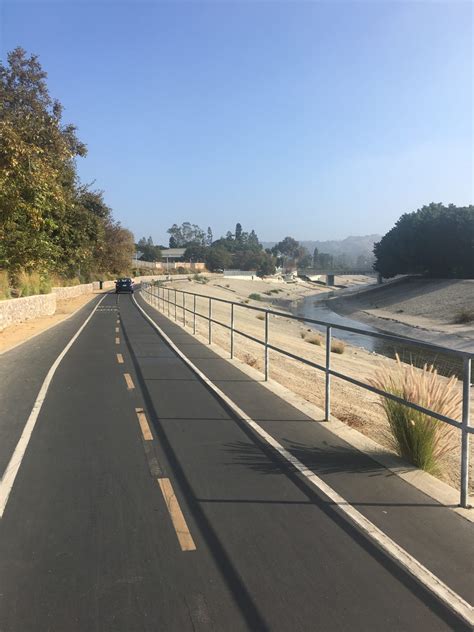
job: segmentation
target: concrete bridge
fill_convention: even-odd
[[[345,269],[320,269],[313,268],[309,269],[305,269],[297,270],[298,277],[304,277],[312,281],[319,281],[321,276],[326,276],[326,286],[334,286],[336,276],[348,276],[357,275],[376,276],[378,284],[382,284],[382,276],[377,272],[373,270],[349,268]]]

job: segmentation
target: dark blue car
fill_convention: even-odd
[[[121,278],[116,280],[115,285],[115,292],[117,293],[121,293],[123,292],[128,293],[132,293],[133,295],[134,290],[134,286],[133,282],[131,278]]]

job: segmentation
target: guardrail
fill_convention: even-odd
[[[325,421],[329,420],[331,412],[331,377],[336,377],[383,397],[397,402],[457,428],[461,431],[461,472],[460,507],[469,507],[469,450],[470,434],[474,434],[474,428],[470,424],[470,409],[471,365],[474,354],[404,337],[311,319],[269,309],[245,304],[168,287],[162,285],[152,286],[144,283],[141,290],[150,296],[149,303],[178,321],[178,308],[182,313],[183,325],[186,326],[186,313],[191,314],[193,334],[196,334],[196,316],[208,322],[208,343],[212,344],[212,324],[218,325],[230,331],[230,358],[234,358],[235,346],[235,333],[264,347],[264,370],[265,382],[269,377],[269,368],[270,364],[269,351],[274,351],[325,373]],[[383,340],[402,345],[455,356],[462,359],[462,415],[461,420],[454,419],[344,374],[331,368],[331,347],[333,330],[340,330]],[[271,344],[269,340],[270,316],[282,317],[300,322],[318,325],[326,329],[326,349],[324,366]],[[264,314],[264,336],[263,340],[235,328],[235,308],[257,311]],[[230,305],[230,320],[229,324],[216,320],[212,317],[213,302]],[[206,299],[208,306],[208,315],[196,311],[196,298]],[[186,296],[192,297],[192,308],[186,305]],[[180,305],[177,299],[178,295],[183,296]]]

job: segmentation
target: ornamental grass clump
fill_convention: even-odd
[[[420,468],[432,474],[440,474],[446,455],[454,449],[454,427],[446,423],[387,398],[381,397],[382,405],[387,417],[391,432],[392,446],[399,455]],[[370,380],[372,386],[449,417],[457,419],[462,402],[462,396],[457,384],[457,379],[454,375],[449,379],[440,377],[433,366],[425,364],[422,369],[402,363],[397,355],[395,368],[380,368],[374,379]]]

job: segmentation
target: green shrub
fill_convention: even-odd
[[[259,301],[261,300],[261,295],[257,293],[252,293],[247,297],[252,300]]]
[[[18,290],[18,295],[21,297],[25,297],[40,294],[40,290],[41,280],[39,273],[34,272],[30,273],[24,272],[20,272],[17,277],[16,281]]]
[[[51,293],[52,289],[52,284],[51,279],[47,276],[41,276],[39,290],[40,294],[47,294]]]
[[[456,447],[453,441],[454,427],[392,400],[382,397],[381,400],[391,431],[392,446],[398,454],[416,466],[432,474],[440,474],[445,456]],[[378,370],[376,377],[369,382],[375,387],[446,416],[454,418],[459,415],[462,402],[461,390],[457,387],[457,380],[454,376],[449,379],[439,377],[435,368],[431,365],[424,365],[423,369],[418,369],[412,365],[402,364],[397,354],[395,368],[390,369],[386,367]]]

